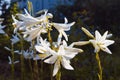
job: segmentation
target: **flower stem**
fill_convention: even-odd
[[[12,80],[14,80],[14,70],[15,72],[14,67],[14,62],[13,64],[14,60],[14,48],[13,44],[11,44],[12,50],[11,49],[12,58],[12,62],[11,66],[12,72]]]
[[[49,28],[48,30],[48,39],[50,43],[52,49],[52,37],[51,36]],[[52,74],[53,76],[53,70],[52,72],[53,68],[53,65],[51,63],[50,69],[51,73],[51,77],[50,75],[51,80],[53,80]]]
[[[20,55],[21,65],[21,80],[24,80],[24,74],[25,76],[24,69],[24,59],[23,54]]]
[[[61,80],[61,73],[60,68],[58,72],[56,75],[56,80]]]
[[[23,43],[23,39],[21,35],[17,34],[20,38],[21,51],[20,59],[21,63],[21,80],[24,80],[25,71],[24,70],[24,61],[23,50],[24,50]]]
[[[102,80],[102,68],[100,58],[98,52],[96,54],[96,58],[98,65],[99,71],[98,76],[99,80]]]
[[[33,80],[33,76],[32,67],[31,60],[29,58],[29,64],[31,75],[31,80]]]
[[[43,61],[39,62],[41,63],[41,69],[40,67],[41,76],[41,80],[43,80]]]
[[[51,34],[49,28],[48,30],[48,39],[50,43],[52,49],[52,39]]]
[[[40,80],[39,77],[38,67],[38,63],[36,59],[34,62],[34,66],[33,70],[34,80]]]
[[[34,80],[40,80],[39,75],[38,63],[37,60],[34,60],[33,65],[34,63],[33,67],[34,65],[33,72]],[[32,42],[32,46],[34,53],[34,55],[36,55],[36,51],[34,47],[35,42],[33,40]]]

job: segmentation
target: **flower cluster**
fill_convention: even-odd
[[[52,27],[54,27],[58,30],[59,34],[59,38],[58,36],[59,41],[59,43],[63,35],[68,42],[68,38],[66,33],[64,32],[70,30],[70,27],[75,24],[75,22],[69,23],[68,22],[67,18],[64,18],[65,22],[66,23],[59,23],[51,22],[49,19],[53,18],[53,15],[50,13],[48,13],[48,10],[43,10],[43,13],[45,14],[40,14],[42,15],[38,17],[34,17],[29,14],[25,8],[25,14],[16,14],[16,16],[17,16],[19,20],[16,19],[15,16],[12,15],[12,17],[14,21],[13,26],[14,24],[15,30],[14,28],[14,33],[17,33],[19,29],[20,30],[21,30],[25,39],[28,41],[31,41],[35,39],[35,38],[39,39],[41,36],[41,34],[43,34],[47,33],[48,29],[52,29]]]
[[[38,54],[34,54],[34,50],[32,50],[32,45],[28,50],[24,51],[20,51],[19,54],[22,53],[25,58],[28,59],[39,60],[39,59],[44,61],[46,63],[50,64],[54,64],[53,76],[55,76],[61,67],[61,65],[66,69],[70,70],[74,70],[74,69],[70,64],[70,60],[76,56],[79,52],[80,53],[84,51],[81,49],[75,48],[74,45],[81,45],[79,46],[90,44],[90,43],[94,46],[95,50],[95,53],[97,53],[101,50],[111,54],[111,51],[106,47],[114,43],[114,41],[112,40],[108,40],[108,36],[109,37],[112,35],[107,35],[108,31],[106,31],[101,37],[101,34],[97,31],[95,31],[95,38],[87,29],[83,28],[81,29],[86,33],[84,34],[88,35],[91,39],[87,41],[83,41],[75,42],[72,43],[68,46],[66,41],[68,41],[68,37],[65,31],[69,31],[71,27],[72,26],[76,23],[74,22],[68,23],[68,22],[67,18],[64,18],[64,23],[56,23],[49,20],[53,18],[53,15],[50,13],[48,13],[48,10],[43,10],[40,16],[38,17],[34,17],[29,14],[25,8],[25,14],[20,14],[12,15],[12,17],[14,21],[14,24],[13,22],[15,37],[14,34],[12,40],[11,38],[12,44],[14,44],[21,40],[17,37],[20,37],[19,33],[22,33],[23,37],[23,39],[29,42],[32,42],[33,40],[36,42],[34,46],[35,50],[39,53]],[[42,34],[49,33],[50,29],[51,31],[53,27],[59,32],[58,39],[57,37],[57,42],[50,42],[49,39],[42,39],[44,38],[40,35]],[[62,38],[63,36],[65,40],[62,40]]]
[[[83,52],[83,50],[82,49],[74,48],[73,45],[74,47],[73,43],[69,46],[68,46],[66,41],[68,41],[68,37],[65,31],[69,31],[71,27],[72,26],[76,23],[75,22],[69,23],[68,22],[67,18],[64,18],[64,23],[56,23],[49,20],[54,17],[53,16],[51,13],[48,13],[48,10],[43,10],[42,14],[38,17],[34,17],[29,14],[25,8],[25,14],[16,14],[16,16],[12,15],[13,21],[15,22],[13,22],[15,37],[13,34],[13,38],[11,40],[13,44],[17,43],[20,39],[18,37],[20,36],[19,33],[22,33],[24,40],[28,41],[29,42],[34,41],[32,40],[36,41],[34,48],[40,53],[35,55],[33,51],[27,50],[28,51],[23,51],[23,55],[26,59],[30,59],[33,58],[33,60],[38,60],[40,59],[45,61],[43,62],[50,64],[54,64],[53,76],[55,76],[60,68],[61,66],[59,65],[63,64],[61,65],[66,69],[71,70],[75,69],[70,65],[70,60],[73,58],[79,53]],[[52,42],[52,44],[46,39],[43,40],[42,36],[40,35],[43,34],[48,33],[48,30],[52,30],[52,27],[54,27],[59,33],[58,37],[57,42]],[[64,39],[66,40],[62,40],[62,37],[66,38]],[[18,19],[16,18],[17,16],[18,18]],[[19,53],[20,55],[20,52]]]

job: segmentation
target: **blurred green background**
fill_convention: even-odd
[[[113,35],[111,39],[115,41],[115,44],[114,44],[110,46],[109,47],[113,54],[111,55],[101,51],[99,54],[100,54],[100,57],[103,70],[103,80],[120,80],[120,0],[72,0],[74,4],[70,5],[69,5],[62,4],[58,5],[53,6],[55,7],[49,8],[49,12],[51,12],[54,16],[54,17],[52,21],[57,22],[64,22],[64,17],[67,17],[69,22],[75,21],[76,23],[75,25],[71,27],[71,30],[67,32],[69,35],[69,44],[75,41],[80,41],[89,40],[89,38],[81,31],[81,27],[85,27],[86,28],[94,35],[94,31],[97,30],[99,30],[101,34],[108,30],[110,34],[111,32]],[[94,48],[90,45],[86,46],[81,46],[83,47],[75,46],[81,48],[84,50],[84,53],[79,54],[72,60],[71,61],[71,65],[76,69],[73,71],[69,71],[62,68],[62,79],[60,80],[98,80],[97,74],[98,70],[97,62],[96,61],[95,57]],[[13,20],[11,18],[12,13],[14,15],[17,13],[21,13],[23,12],[23,8],[19,8],[18,6],[18,2],[17,1],[13,1],[8,9],[5,8],[7,4],[2,5],[1,8],[2,8],[1,11],[3,11],[3,14],[1,14],[0,18],[4,18],[4,20],[2,24],[6,26],[4,29],[4,30],[7,34],[4,35],[0,34],[0,80],[10,80],[11,72],[10,66],[8,63],[8,56],[12,55],[11,54],[11,53],[3,48],[6,46],[11,47],[10,44],[9,38],[7,36],[11,37],[11,36],[13,33],[13,28],[12,24]],[[43,63],[43,71],[44,71],[42,75],[40,73],[40,76],[43,76],[43,80],[50,80],[50,69],[48,64]],[[15,65],[15,80],[20,80],[20,65],[19,63]],[[28,64],[28,60],[25,60],[26,79],[24,80],[31,80],[29,79],[30,77]],[[52,37],[55,42],[57,37],[58,32],[55,30],[53,30],[52,33],[53,37]],[[19,49],[19,43],[18,43],[15,48],[15,49]],[[41,68],[41,61],[38,61],[39,65],[39,68]],[[19,55],[15,54],[17,60],[19,59]],[[26,50],[28,46],[24,46],[24,47]],[[36,15],[34,12],[34,16],[39,16],[37,15]],[[3,1],[5,0],[0,0],[0,2]],[[25,41],[24,44],[27,44]]]

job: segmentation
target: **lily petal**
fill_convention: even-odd
[[[68,37],[66,33],[63,31],[61,31],[63,35],[64,36],[66,41],[68,41]]]
[[[45,53],[46,51],[47,50],[43,47],[38,45],[35,45],[35,49],[40,53]]]
[[[105,46],[108,46],[114,43],[116,41],[110,40],[105,40],[104,43]]]
[[[64,21],[65,19],[65,24],[69,23],[68,22],[67,18],[65,16]]]
[[[106,31],[101,38],[100,42],[101,41],[104,41],[106,39],[108,32],[109,31]]]
[[[101,35],[96,29],[95,33],[95,37],[97,41],[100,41],[101,37]]]
[[[102,49],[101,47],[102,50],[110,54],[112,54],[112,53],[107,47],[103,47]]]
[[[54,77],[57,73],[60,67],[60,63],[58,59],[54,65],[53,75]]]
[[[43,61],[46,63],[52,64],[55,63],[56,59],[57,61],[57,56],[53,55],[55,56],[52,56],[49,58]]]
[[[66,60],[63,56],[62,59],[61,63],[64,68],[70,70],[74,70],[74,68],[69,64],[69,60]]]

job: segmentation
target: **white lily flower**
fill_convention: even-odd
[[[74,69],[70,64],[70,60],[75,57],[75,55],[79,54],[78,53],[83,51],[83,50],[75,48],[74,48],[71,46],[67,46],[67,43],[64,41],[63,40],[63,44],[59,46],[58,51],[53,51],[55,50],[50,49],[50,54],[51,52],[52,56],[45,60],[44,61],[45,63],[54,64],[53,76],[55,76],[60,68],[61,67],[60,64],[62,64],[62,66],[66,69],[70,70],[74,70]]]
[[[13,41],[12,42],[12,44],[14,44],[20,41],[20,40],[17,35],[12,35],[13,38],[9,40]]]
[[[1,26],[0,24],[0,34],[5,34],[4,30],[2,29],[5,28],[5,26]]]
[[[76,23],[75,22],[69,23],[68,22],[67,18],[64,18],[65,22],[64,24],[60,23],[53,23],[53,26],[59,31],[58,42],[59,44],[61,42],[62,34],[65,38],[67,42],[68,40],[68,38],[66,33],[65,32],[65,31],[69,31],[71,27],[72,26]]]
[[[57,73],[60,67],[60,65],[61,63],[63,67],[69,70],[74,70],[72,66],[71,67],[70,62],[67,58],[66,60],[66,55],[64,54],[66,54],[63,46],[59,46],[61,47],[59,48],[58,52],[52,51],[54,50],[51,51],[53,55],[54,56],[52,56],[44,61],[46,63],[52,64],[55,63],[53,72],[53,76],[55,76]]]
[[[39,24],[40,20],[38,20],[38,19],[33,17],[28,13],[26,9],[23,10],[25,10],[25,14],[16,14],[21,21],[23,22],[25,27],[31,27],[37,24]]]
[[[106,31],[103,35],[102,37],[101,35],[96,29],[95,34],[95,39],[91,39],[89,40],[93,45],[95,49],[95,52],[99,52],[101,50],[106,52],[110,54],[112,54],[111,51],[106,47],[114,43],[114,42],[115,41],[106,39],[107,37],[108,31]]]
[[[34,28],[33,27],[30,31],[29,29],[24,32],[23,31],[24,37],[24,39],[25,37],[27,41],[31,41],[37,37],[39,38],[42,33],[47,33],[47,30],[40,25],[38,27]]]
[[[40,40],[40,44],[39,42],[36,46],[35,44],[35,49],[40,53],[42,53],[37,55],[33,58],[35,59],[33,60],[44,59],[49,56],[51,55],[50,52],[50,43],[45,40],[47,39],[43,40],[41,37]],[[39,58],[38,59],[38,57],[39,57]]]
[[[12,62],[12,60],[10,56],[8,56],[9,64],[15,64],[20,62],[18,61],[16,61]]]
[[[14,18],[16,17],[12,15],[12,18],[14,22],[13,21],[14,31],[15,34],[18,30],[19,29],[22,27],[26,27],[24,26],[24,22],[20,21]]]

